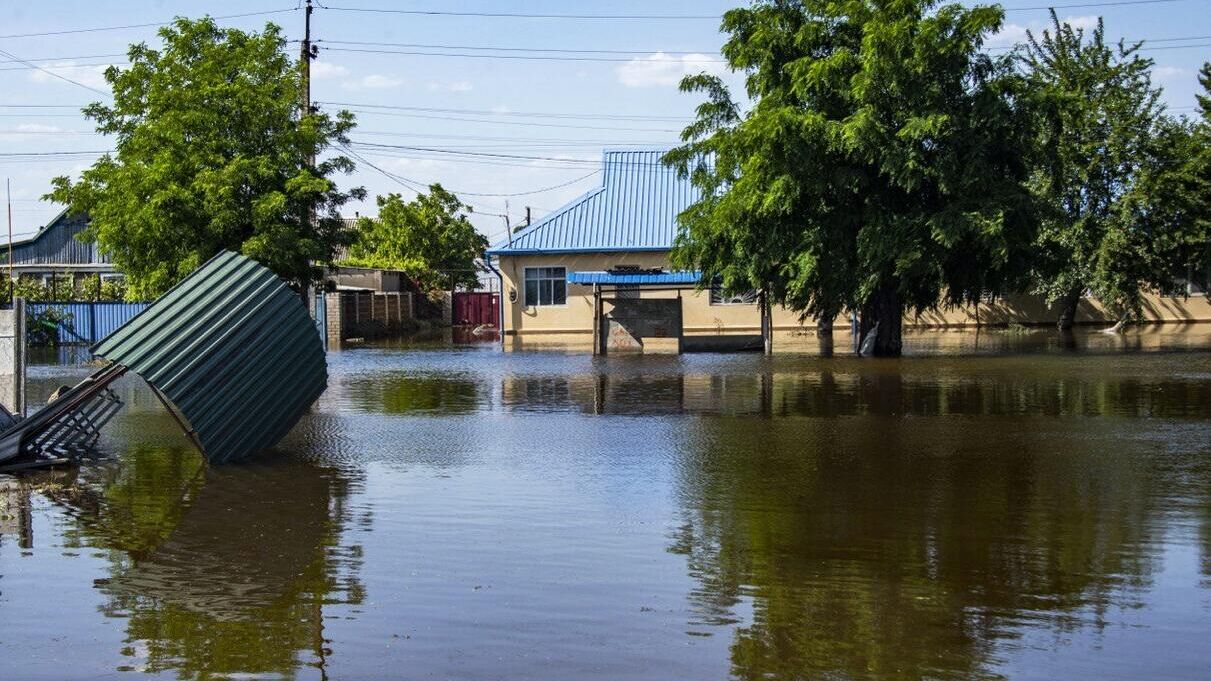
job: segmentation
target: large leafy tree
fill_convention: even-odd
[[[112,67],[104,74],[113,91],[112,103],[93,102],[83,112],[97,123],[98,131],[114,138],[115,151],[102,157],[77,180],[57,177],[48,197],[92,218],[82,238],[93,239],[126,275],[131,296],[144,299],[158,295],[221,249],[236,250],[261,262],[300,288],[320,277],[316,264],[330,262],[337,248],[351,241],[337,210],[350,199],[364,197],[364,190],[340,191],[332,176],[354,170],[348,157],[323,154],[331,145],[345,143],[355,120],[346,110],[332,116],[316,111],[300,113],[300,69],[288,55],[280,29],[269,23],[261,33],[219,28],[210,18],[197,20],[180,19],[159,31],[162,46],[132,45],[127,68]]]
[[[404,271],[415,279],[424,289],[437,290],[457,285],[473,288],[478,286],[476,261],[482,257],[488,245],[487,239],[475,229],[467,218],[472,209],[438,184],[432,184],[428,193],[421,193],[413,200],[406,203],[398,193],[377,197],[379,215],[378,219],[361,218],[358,223],[358,237],[349,252],[348,264]]]
[[[1160,258],[1150,256],[1153,239],[1165,236],[1154,230],[1150,234],[1136,218],[1149,210],[1138,202],[1145,195],[1135,192],[1136,210],[1126,205],[1142,177],[1173,160],[1182,149],[1181,132],[1173,127],[1163,131],[1164,118],[1159,89],[1150,80],[1152,61],[1138,55],[1139,44],[1106,44],[1102,21],[1089,33],[1060,21],[1052,11],[1052,26],[1038,37],[1030,33],[1022,57],[1036,118],[1036,142],[1032,185],[1044,210],[1038,237],[1032,289],[1060,308],[1059,326],[1071,327],[1079,299],[1088,291],[1123,316],[1139,309],[1141,288],[1169,271]]]
[[[726,12],[722,29],[730,35],[722,51],[733,70],[744,71],[751,110],[743,116],[720,79],[705,75],[686,78],[681,89],[707,94],[696,121],[682,134],[687,143],[666,158],[691,175],[705,197],[681,215],[682,232],[674,256],[679,265],[697,268],[729,289],[763,288],[774,302],[827,320],[846,309],[860,312],[863,333],[875,330],[874,355],[900,354],[902,314],[976,299],[985,291],[1003,289],[1008,273],[1021,268],[1032,237],[1023,153],[1029,126],[1017,93],[1010,59],[982,53],[983,40],[1004,21],[1001,8],[940,5],[933,0],[850,0],[756,0],[751,7]]]

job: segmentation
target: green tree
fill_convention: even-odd
[[[1052,27],[1037,38],[1032,32],[1021,56],[1034,106],[1036,137],[1032,186],[1043,208],[1032,277],[1033,291],[1060,307],[1059,327],[1070,328],[1080,299],[1087,290],[1116,312],[1125,316],[1139,310],[1142,288],[1168,272],[1159,258],[1148,257],[1148,239],[1125,202],[1150,164],[1165,164],[1178,141],[1171,129],[1169,139],[1158,139],[1164,118],[1159,89],[1152,86],[1150,75],[1152,61],[1138,56],[1139,44],[1107,45],[1101,20],[1091,34],[1060,21],[1052,10]]]
[[[57,177],[47,198],[92,218],[81,238],[94,240],[126,276],[131,297],[146,299],[158,295],[223,248],[237,251],[258,260],[300,289],[322,274],[312,263],[330,263],[337,248],[351,241],[336,210],[351,198],[364,198],[364,189],[340,191],[331,176],[353,171],[353,163],[345,156],[323,154],[332,145],[345,143],[355,120],[346,110],[333,117],[317,111],[299,115],[300,69],[286,53],[286,42],[279,28],[269,23],[261,33],[219,28],[212,19],[179,19],[159,32],[163,46],[132,45],[127,68],[110,67],[104,74],[113,91],[113,103],[95,102],[83,110],[103,134],[113,136],[116,151],[101,158],[76,181]]]
[[[379,215],[378,219],[362,218],[358,221],[358,237],[350,250],[347,263],[351,265],[404,271],[412,277],[426,290],[442,290],[456,284],[474,289],[478,284],[476,261],[482,257],[488,245],[487,239],[476,231],[467,218],[472,209],[438,184],[432,184],[428,193],[420,193],[412,202],[405,202],[398,193],[377,197]]]
[[[900,355],[902,316],[906,310],[921,312],[943,304],[958,304],[1003,288],[1008,273],[1021,267],[1032,238],[1024,154],[1029,126],[1016,87],[1011,58],[982,53],[983,40],[1003,24],[1000,7],[965,7],[928,0],[898,2],[807,0],[758,0],[750,7],[726,12],[722,29],[730,35],[722,51],[732,69],[746,73],[751,110],[743,116],[721,79],[703,74],[683,80],[682,90],[707,94],[696,121],[682,133],[686,144],[666,156],[699,186],[704,198],[684,212],[674,260],[731,289],[763,288],[773,302],[827,320],[846,309],[860,312],[862,332],[875,331],[874,355]]]

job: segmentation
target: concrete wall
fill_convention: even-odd
[[[25,322],[24,301],[16,299],[13,309],[0,309],[0,402],[10,413],[20,415],[24,412],[25,382]]]
[[[344,291],[327,295],[326,310],[326,329],[329,349],[338,349],[344,341],[352,338],[371,339],[398,335],[410,329],[415,321],[412,293],[380,293]]]
[[[665,252],[627,252],[619,253],[550,254],[500,257],[499,268],[503,276],[504,335],[507,347],[552,345],[592,347],[593,309],[592,286],[568,285],[566,305],[526,307],[524,299],[524,268],[529,267],[565,267],[568,272],[606,270],[619,265],[671,269]],[[920,316],[906,315],[905,324],[908,329],[955,328],[1016,324],[1029,325],[1051,325],[1058,319],[1059,311],[1048,307],[1037,297],[1015,296],[987,303],[928,312]],[[683,343],[688,346],[709,347],[711,343],[731,337],[751,337],[760,334],[760,317],[757,305],[710,304],[709,292],[680,291]],[[1211,301],[1201,294],[1186,298],[1149,295],[1145,301],[1145,322],[1211,322]],[[772,312],[775,341],[815,336],[816,319],[800,320],[798,313],[776,306]],[[1082,300],[1075,320],[1080,324],[1109,324],[1116,321],[1097,300]],[[678,298],[677,291],[651,291],[642,293],[642,300]],[[848,318],[835,319],[836,332],[848,332]],[[602,307],[607,317],[612,311],[608,303]]]

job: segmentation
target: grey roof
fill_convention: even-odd
[[[198,445],[213,462],[237,459],[277,444],[325,389],[327,380],[325,354],[319,334],[300,296],[269,270],[249,258],[224,250],[175,286],[153,304],[94,347],[94,353],[131,369],[166,396],[188,423]]]
[[[617,149],[603,152],[602,185],[487,250],[489,255],[505,255],[530,253],[628,251],[665,251],[671,248],[677,232],[677,215],[697,200],[700,194],[688,179],[679,178],[675,170],[664,165],[661,160],[666,151],[658,149]]]
[[[80,265],[104,263],[108,264],[111,260],[99,252],[95,243],[82,241],[75,237],[86,228],[90,217],[86,214],[71,214],[65,209],[31,237],[13,241],[13,262],[17,265],[42,264],[49,265]],[[8,263],[8,248],[0,248],[0,263]]]

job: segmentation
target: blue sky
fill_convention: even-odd
[[[535,219],[596,185],[600,177],[592,174],[604,146],[671,145],[697,102],[675,88],[681,74],[717,68],[718,21],[713,19],[586,20],[418,15],[341,11],[336,7],[509,13],[716,15],[738,3],[715,0],[614,1],[520,0],[446,0],[442,1],[330,0],[314,13],[313,36],[322,46],[314,77],[313,98],[320,102],[347,103],[360,119],[354,141],[414,148],[356,147],[371,163],[403,180],[389,178],[364,165],[347,183],[367,186],[371,201],[349,209],[374,214],[373,195],[396,191],[411,197],[408,182],[440,182],[476,208],[475,225],[495,241],[503,235],[506,203],[514,225],[531,205]],[[39,71],[0,57],[0,153],[101,150],[110,146],[78,112],[78,107],[100,98],[97,92],[53,77],[46,70],[103,91],[100,73],[108,63],[123,64],[128,43],[155,40],[155,27],[20,37],[16,35],[161,22],[178,15],[228,15],[285,10],[274,14],[220,20],[223,25],[251,29],[273,20],[293,39],[301,38],[303,15],[291,0],[103,2],[73,0],[37,3],[7,1],[0,28],[0,49],[45,68]],[[1179,0],[1155,4],[1060,8],[1061,16],[1084,26],[1104,16],[1109,36],[1153,40],[1147,55],[1155,60],[1154,76],[1175,113],[1192,113],[1198,66],[1211,58],[1211,0]],[[38,201],[55,175],[79,173],[92,159],[85,154],[77,157],[0,158],[0,178],[12,178],[14,234],[30,234],[56,214],[60,207]],[[1006,0],[1007,26],[989,45],[1008,45],[1047,23],[1046,10],[1014,10],[1046,4],[1037,0]],[[533,50],[601,50],[597,52],[545,52]],[[505,59],[505,55],[560,59]]]

